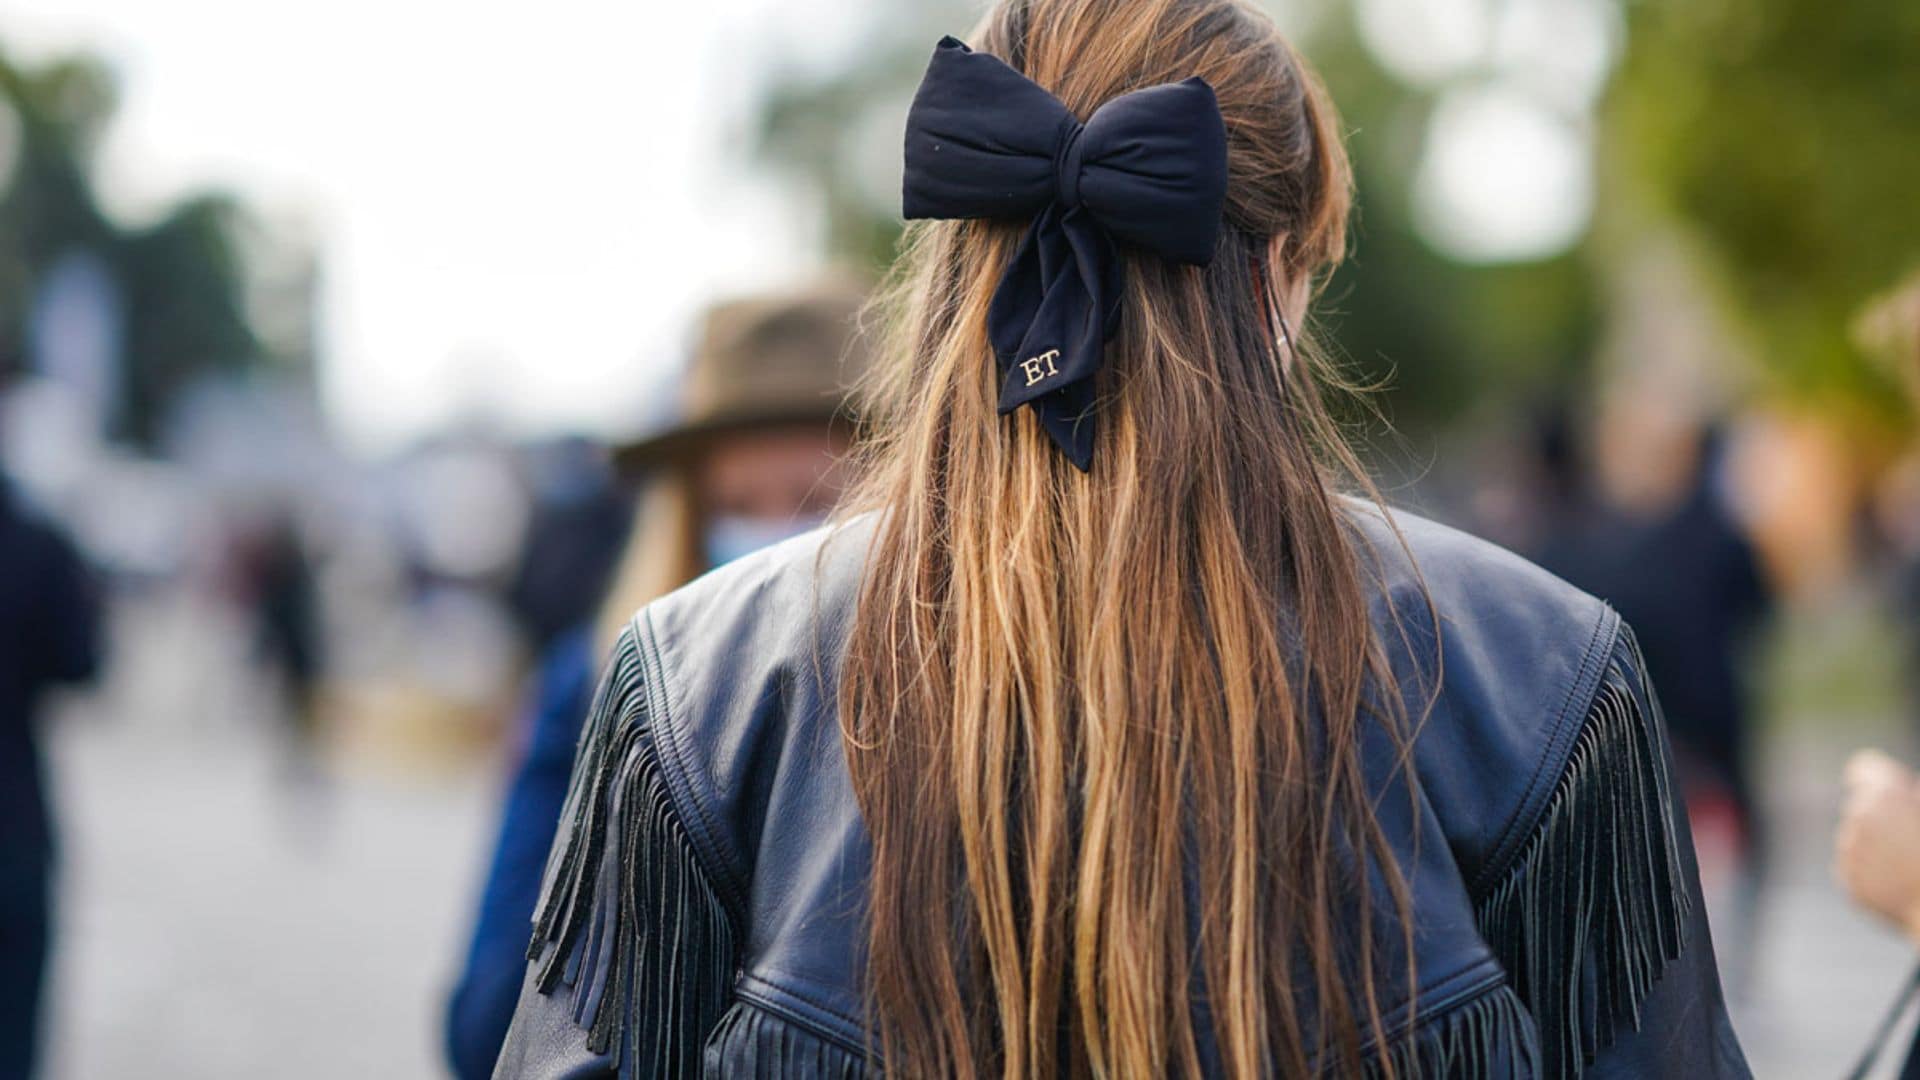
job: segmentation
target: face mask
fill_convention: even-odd
[[[788,519],[774,519],[740,516],[721,516],[708,521],[702,543],[709,568],[720,566],[765,547],[808,531],[821,523],[819,518],[803,515]]]

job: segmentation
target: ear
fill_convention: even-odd
[[[1285,321],[1293,333],[1300,334],[1311,293],[1310,282],[1305,275],[1293,273],[1289,269],[1289,248],[1290,234],[1281,232],[1273,235],[1268,242],[1267,259],[1273,278],[1270,284]]]

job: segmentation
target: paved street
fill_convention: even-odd
[[[58,958],[52,1070],[55,1080],[279,1077],[285,1080],[439,1076],[438,1005],[469,919],[468,898],[490,816],[485,769],[424,777],[362,768],[338,778],[331,790],[287,791],[281,756],[266,732],[229,722],[169,723],[126,716],[75,718],[57,734],[56,773],[66,820],[65,911]]]
[[[263,741],[232,730],[175,742],[97,726],[65,733],[59,746],[63,795],[69,809],[65,923],[58,966],[55,1077],[331,1078],[436,1076],[438,1001],[467,919],[467,883],[476,863],[485,811],[480,783],[361,777],[342,781],[326,805],[290,805],[274,787],[276,764]]]

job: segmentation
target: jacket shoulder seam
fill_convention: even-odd
[[[655,743],[660,746],[661,771],[670,796],[687,824],[700,861],[721,872],[710,875],[741,926],[747,925],[746,874],[739,856],[723,838],[703,791],[705,780],[690,766],[690,753],[670,688],[675,677],[662,654],[650,611],[644,607],[634,618],[634,629],[651,677],[646,681],[655,711]]]
[[[1470,894],[1480,896],[1502,877],[1525,844],[1546,807],[1577,737],[1587,708],[1598,693],[1617,639],[1621,620],[1610,606],[1595,600],[1598,609],[1574,679],[1568,684],[1560,705],[1549,722],[1547,743],[1538,757],[1522,797],[1512,811],[1470,887]]]

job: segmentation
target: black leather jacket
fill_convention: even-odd
[[[865,1070],[861,983],[868,840],[850,788],[835,711],[834,658],[851,610],[870,522],[807,535],[721,569],[640,611],[618,645],[587,727],[534,932],[528,978],[496,1076],[857,1076]],[[1503,550],[1418,518],[1396,514],[1405,547],[1379,512],[1355,505],[1349,519],[1374,582],[1374,616],[1420,725],[1413,752],[1418,795],[1377,801],[1414,898],[1417,996],[1390,1011],[1387,1051],[1399,1075],[1682,1077],[1749,1076],[1725,1011],[1698,885],[1690,834],[1674,800],[1666,735],[1632,635],[1610,608]],[[1380,790],[1409,781],[1384,735],[1362,748]]]

